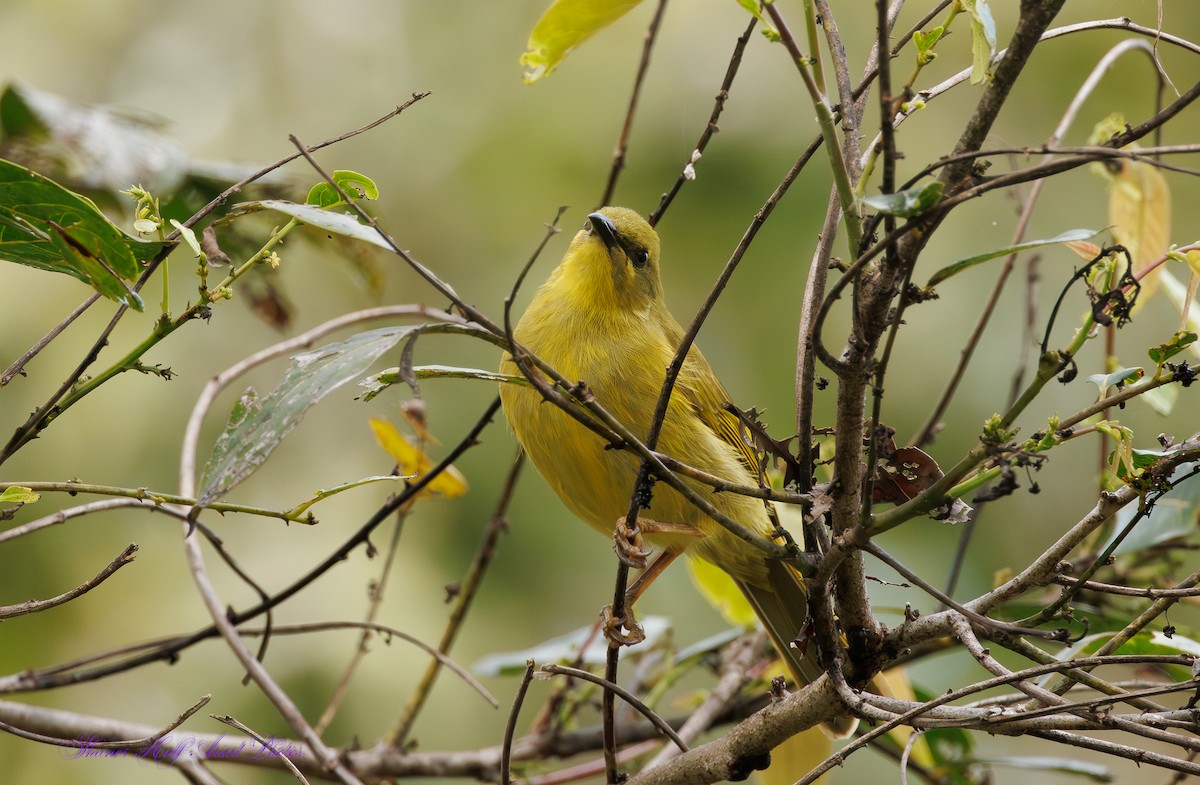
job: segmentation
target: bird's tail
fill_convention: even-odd
[[[805,630],[808,623],[808,594],[802,578],[792,567],[781,561],[769,560],[768,585],[758,586],[738,581],[739,587],[766,629],[778,652],[796,681],[802,686],[814,681],[825,672],[817,660],[815,646],[804,652],[790,644]],[[857,726],[857,719],[850,716],[840,716],[825,726],[825,730],[836,739],[849,736]]]

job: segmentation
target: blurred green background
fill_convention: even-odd
[[[645,4],[575,52],[554,75],[533,86],[523,85],[517,59],[547,0],[455,4],[364,0],[335,4],[307,0],[191,3],[9,0],[0,6],[0,83],[19,82],[82,102],[111,104],[161,117],[190,156],[260,165],[292,152],[288,133],[312,143],[367,123],[421,89],[433,94],[379,129],[318,153],[323,166],[366,172],[380,185],[379,218],[402,245],[495,319],[516,275],[561,204],[571,208],[518,299],[522,308],[603,191],[653,3]],[[56,595],[92,575],[132,541],[141,548],[136,562],[87,597],[52,611],[7,622],[0,631],[0,674],[19,672],[207,623],[179,548],[179,526],[164,517],[123,510],[74,521],[0,547],[0,605]],[[192,322],[145,358],[180,373],[172,382],[127,373],[86,399],[4,466],[2,480],[79,480],[168,491],[177,488],[178,445],[197,392],[212,375],[282,337],[236,299],[217,307],[211,323]],[[715,139],[660,227],[669,304],[686,323],[760,205],[816,132],[808,99],[784,49],[753,37]],[[499,553],[452,656],[466,665],[491,652],[517,650],[591,622],[610,597],[614,562],[609,544],[577,524],[530,470],[519,486]],[[755,243],[700,336],[700,344],[740,406],[764,408],[775,435],[787,435],[792,421],[795,338],[803,281],[830,185],[826,166],[817,158],[795,184]],[[702,131],[746,13],[730,0],[670,4],[638,111],[616,202],[648,213],[673,181]],[[380,621],[435,643],[445,622],[444,587],[460,580],[490,515],[515,447],[500,420],[458,464],[472,486],[464,499],[422,502],[408,522]],[[264,733],[293,736],[242,674],[222,642],[212,641],[187,651],[176,665],[153,665],[97,683],[9,698],[153,725],[163,725],[205,692],[214,700],[187,728],[220,733],[206,712],[231,714]],[[395,415],[395,393],[363,405],[347,387],[317,406],[266,466],[230,496],[241,503],[288,508],[313,491],[391,468],[367,427],[368,416]],[[1082,440],[1054,453],[1036,497],[1022,492],[991,507],[980,528],[958,594],[965,598],[991,586],[995,571],[1022,565],[1090,507],[1096,488],[1096,441]],[[940,299],[909,312],[888,377],[884,419],[903,441],[916,431],[939,395],[995,276],[995,262],[944,284]],[[315,529],[238,516],[206,516],[242,565],[269,590],[284,587],[358,527],[387,493],[373,485],[318,505]],[[380,255],[385,290],[373,295],[343,253],[289,240],[279,281],[296,312],[290,335],[338,314],[382,302],[444,303],[398,260]],[[1125,33],[1097,30],[1040,47],[991,137],[994,145],[1037,146],[1047,136],[1088,71]],[[1016,275],[930,453],[946,466],[973,444],[982,420],[1004,407],[1020,352],[1022,275]],[[328,740],[368,744],[389,728],[427,662],[409,645],[376,641]],[[0,268],[0,366],[6,366],[89,293],[75,280],[4,263]],[[516,679],[484,679],[503,707],[495,711],[445,673],[414,733],[421,750],[467,749],[500,743]],[[266,665],[315,721],[357,640],[353,632],[275,639]],[[113,311],[102,302],[0,392],[0,426],[4,439],[57,386]],[[151,783],[174,774],[119,761],[65,761],[60,751],[0,736],[0,768],[11,782]],[[1011,195],[994,194],[957,209],[929,247],[914,280],[958,259],[1009,244],[1018,207]],[[276,622],[361,618],[381,563],[360,551],[278,612]],[[1105,185],[1083,168],[1048,184],[1028,238],[1107,224]],[[949,150],[980,89],[963,84],[903,125],[901,179]],[[1135,122],[1154,111],[1152,68],[1141,55],[1123,58],[1084,107],[1066,143],[1083,143],[1094,123],[1117,109]],[[670,616],[676,645],[688,645],[724,628],[678,568],[659,580],[641,603],[641,612]],[[431,429],[448,449],[496,394],[487,382],[431,381],[423,386]],[[942,584],[959,532],[932,521],[916,521],[885,537],[883,545],[935,583]],[[1075,384],[1050,388],[1023,422],[1026,433],[1095,399],[1084,378],[1103,369],[1099,347],[1088,347]],[[1119,337],[1120,359],[1133,366],[1177,328],[1178,315],[1159,297]],[[496,349],[464,338],[426,337],[417,344],[417,362],[495,367]],[[1192,390],[1168,420],[1135,405],[1118,414],[1148,449],[1159,431],[1184,436],[1197,429]],[[867,2],[834,5],[856,78],[872,38]],[[1153,26],[1155,2],[1070,2],[1057,24],[1124,15]],[[970,64],[970,38],[960,24],[918,84],[928,86]],[[914,667],[913,679],[935,692],[978,673],[966,661],[942,658]],[[149,285],[146,313],[125,318],[100,366],[142,339],[151,326],[159,286]],[[880,585],[874,597],[889,624],[905,604],[932,611],[935,604],[915,589]],[[1043,303],[1050,301],[1079,260],[1063,249],[1042,255]],[[1187,216],[1197,196],[1195,180],[1173,176],[1176,244],[1191,241]],[[1195,58],[1163,44],[1162,61],[1181,90],[1198,78]],[[837,783],[887,776],[888,763],[863,754],[831,777]],[[1166,3],[1165,29],[1195,41],[1200,23],[1187,3]],[[255,597],[209,555],[224,601],[243,608]],[[182,256],[171,267],[174,308],[193,290],[192,262]],[[1168,129],[1164,142],[1193,142],[1199,129],[1194,107]],[[983,739],[988,752],[1053,753],[1038,742]],[[19,513],[18,523],[82,500],[50,495]],[[232,782],[287,782],[287,775],[225,768]],[[238,390],[223,396],[206,430],[210,444]],[[270,390],[284,365],[279,362],[250,376],[260,391]],[[1012,29],[1013,4],[996,3],[1001,44]],[[817,401],[818,424],[831,423],[833,387]],[[926,8],[913,2],[896,29],[907,30]],[[1060,340],[1083,307],[1077,296],[1060,326]],[[317,178],[299,162],[285,171],[302,184]],[[539,683],[531,691],[526,718],[549,692]],[[800,30],[800,3],[785,2],[783,13]],[[826,334],[835,349],[845,322],[839,315]],[[896,60],[895,74],[908,74],[912,55]]]

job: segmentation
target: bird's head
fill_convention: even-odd
[[[659,236],[645,219],[632,210],[619,207],[605,207],[589,215],[584,226],[572,241],[562,264],[562,273],[570,279],[577,294],[586,299],[592,307],[608,307],[632,310],[643,310],[662,302],[662,288],[659,270]]]

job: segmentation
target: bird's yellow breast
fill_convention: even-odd
[[[572,307],[568,292],[554,276],[538,293],[513,334],[520,344],[549,363],[568,380],[584,382],[598,402],[640,439],[646,437],[668,364],[676,352],[655,314],[622,309],[583,309]],[[604,440],[552,404],[543,402],[539,392],[529,387],[503,384],[501,394],[507,418],[532,463],[573,513],[600,532],[611,537],[616,521],[627,513],[640,460],[629,450],[607,449]],[[655,535],[647,537],[654,546],[687,549],[689,554],[711,561],[742,580],[756,583],[766,578],[761,553],[731,534],[661,481],[655,486],[650,508],[641,514],[657,522],[694,526],[699,536]],[[701,420],[687,390],[676,388],[660,435],[659,450],[705,471],[740,484],[755,484],[734,446],[723,440]],[[773,528],[761,501],[731,493],[715,494],[709,486],[693,485],[721,510],[743,525],[769,536]],[[509,357],[504,358],[505,373],[520,373]]]

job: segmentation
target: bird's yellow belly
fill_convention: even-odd
[[[617,520],[627,514],[640,460],[628,450],[606,449],[602,438],[541,397],[535,389],[502,384],[501,396],[509,420],[528,457],[569,510],[603,535],[611,537]],[[692,534],[646,533],[646,542],[656,547],[682,551],[714,563],[736,577],[754,583],[766,579],[762,555],[754,547],[732,535],[661,480],[653,488],[650,507],[639,514],[643,518],[660,523],[690,527]],[[660,449],[669,454],[688,454],[699,469],[736,482],[751,483],[748,473],[740,466],[731,448],[706,429],[689,426],[685,407],[673,405],[662,429]],[[624,423],[637,438],[644,438],[649,425],[649,416],[623,405],[625,401],[656,400],[661,380],[647,384],[645,390],[629,389],[636,381],[578,374],[589,383],[598,403]],[[760,501],[731,493],[714,493],[709,486],[689,483],[729,517],[767,537],[773,528]],[[504,373],[519,373],[514,364],[506,359]]]

